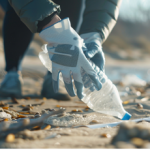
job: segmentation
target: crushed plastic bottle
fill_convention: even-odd
[[[131,116],[128,112],[125,111],[122,105],[122,102],[119,95],[118,91],[116,87],[107,77],[94,63],[90,62],[94,70],[96,71],[102,84],[102,89],[99,91],[97,91],[89,76],[86,73],[82,67],[81,69],[81,73],[83,82],[85,87],[84,90],[85,97],[81,100],[85,103],[92,109],[97,112],[109,115],[115,116],[123,120],[129,120]],[[48,50],[47,49],[45,44],[43,48],[42,46],[43,51],[41,53],[40,51],[39,57],[44,66],[51,72],[52,72],[52,64],[50,59],[49,58]],[[62,77],[60,75],[60,80],[63,81]]]

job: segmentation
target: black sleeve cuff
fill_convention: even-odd
[[[39,21],[38,22],[38,26],[37,24],[38,27],[37,32],[40,33],[45,25],[47,25],[53,18],[56,13],[57,15],[57,11],[55,12],[49,16],[44,19],[45,20]]]

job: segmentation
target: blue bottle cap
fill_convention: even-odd
[[[127,112],[126,113],[122,119],[123,120],[129,120],[130,119],[132,115]]]

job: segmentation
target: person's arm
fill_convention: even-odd
[[[116,24],[119,13],[119,9],[121,2],[121,0],[86,0],[86,6],[83,18],[83,22],[80,30],[80,34],[90,33],[91,32],[95,32],[100,33],[101,41],[102,44],[107,38],[115,25]]]
[[[20,18],[23,23],[30,29],[30,31],[34,33],[39,32],[48,24],[49,26],[52,22],[54,23],[58,22],[60,19],[57,14],[61,13],[60,12],[60,6],[56,4],[51,0],[8,0],[11,5],[17,14]]]

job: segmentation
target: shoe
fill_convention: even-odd
[[[22,87],[21,89],[23,81],[22,78],[21,73],[16,71],[9,71],[5,76],[5,77],[1,84],[0,89],[0,96],[9,97],[14,96],[12,97],[20,98],[22,95]]]
[[[42,87],[41,96],[48,98],[51,98],[59,100],[70,100],[71,99],[69,95],[68,94],[64,94],[57,92],[59,93],[55,93],[53,89],[52,80],[52,74],[51,73],[47,73],[47,74],[44,78],[43,86]]]

